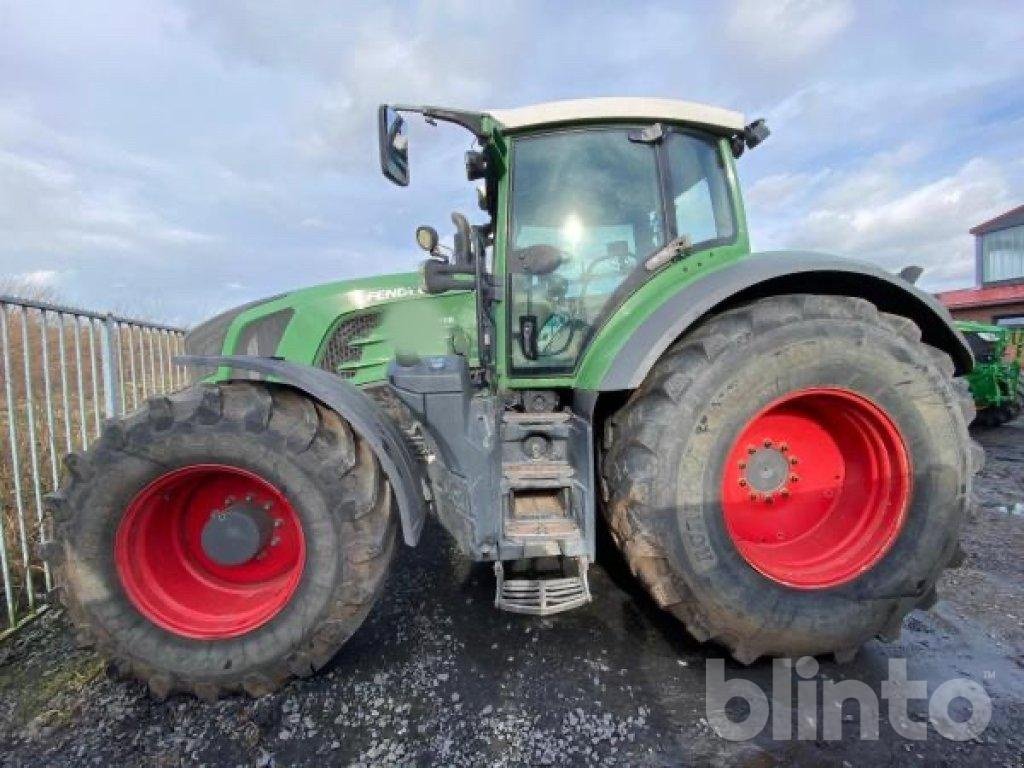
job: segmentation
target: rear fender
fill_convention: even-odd
[[[643,320],[611,360],[597,388],[601,391],[632,390],[640,385],[651,368],[669,346],[704,317],[756,299],[775,295],[805,293],[852,296],[871,300],[880,310],[908,317],[921,328],[923,341],[946,352],[952,357],[957,375],[971,371],[974,361],[966,341],[954,325],[948,310],[933,297],[903,279],[872,264],[821,254],[801,252],[773,252],[753,255],[710,272],[683,287]]]
[[[395,423],[362,391],[338,376],[318,368],[271,358],[247,356],[201,356],[188,355],[175,358],[177,363],[188,366],[229,367],[233,375],[245,371],[273,377],[276,382],[295,388],[314,398],[346,419],[356,433],[370,444],[391,484],[398,506],[404,541],[412,547],[418,542],[424,524],[426,509],[423,493],[423,483],[418,461]]]

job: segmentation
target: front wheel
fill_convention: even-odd
[[[904,318],[881,313],[867,301],[848,297],[793,295],[763,299],[712,318],[669,350],[606,429],[603,465],[608,523],[634,571],[659,603],[682,620],[697,639],[721,641],[739,661],[749,663],[763,654],[785,656],[831,652],[844,659],[870,637],[896,635],[906,612],[933,601],[935,581],[957,553],[959,532],[968,504],[972,476],[982,457],[966,433],[974,408],[965,388],[953,379],[950,357],[921,343],[918,326]]]
[[[248,383],[196,387],[167,397],[152,398],[142,409],[109,424],[101,438],[84,455],[70,455],[63,489],[49,498],[57,533],[49,554],[56,567],[63,600],[82,640],[99,647],[117,673],[142,679],[159,698],[181,690],[209,699],[240,688],[255,696],[270,692],[293,676],[305,676],[326,663],[360,625],[380,591],[394,551],[396,528],[389,487],[374,454],[339,415],[287,388]]]

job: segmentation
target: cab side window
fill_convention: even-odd
[[[670,191],[677,235],[687,235],[695,246],[716,241],[730,241],[736,232],[724,166],[717,142],[709,138],[674,132],[668,135],[665,145],[670,175]]]

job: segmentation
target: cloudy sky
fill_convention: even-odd
[[[907,3],[812,0],[643,3],[483,3],[471,0],[401,3],[174,0],[0,0],[0,276],[49,287],[73,303],[188,322],[262,294],[338,278],[414,268],[420,258],[411,236],[417,223],[432,223],[445,232],[450,209],[476,210],[471,188],[462,175],[461,158],[470,138],[455,128],[412,125],[413,185],[401,191],[379,176],[375,147],[375,105],[400,100],[470,107],[506,107],[553,99],[598,95],[654,95],[710,102],[768,118],[774,136],[740,162],[755,248],[799,247],[862,256],[894,269],[913,262],[926,267],[925,287],[936,289],[967,284],[972,280],[972,243],[967,228],[1024,200],[1024,10],[1019,2]]]

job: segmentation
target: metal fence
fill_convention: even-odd
[[[48,538],[48,524],[44,516],[43,496],[58,485],[62,454],[86,448],[100,433],[103,420],[136,408],[147,396],[180,388],[186,384],[186,370],[173,364],[172,357],[183,352],[184,331],[178,328],[50,303],[0,296],[0,347],[2,351],[0,433],[9,443],[0,454],[0,575],[3,585],[0,613],[0,637],[11,633],[45,606],[54,578],[39,556],[40,545]]]

